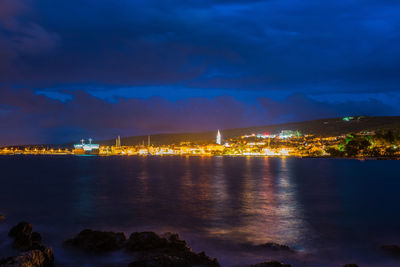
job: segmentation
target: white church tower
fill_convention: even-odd
[[[222,144],[222,139],[220,131],[218,130],[216,138],[216,143],[220,145]]]

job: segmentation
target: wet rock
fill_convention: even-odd
[[[135,232],[130,235],[130,236],[126,243],[125,248],[129,251],[142,251],[153,250],[161,248],[164,248],[168,246],[168,240],[165,238],[158,236],[156,233],[152,232]]]
[[[290,264],[286,264],[276,261],[271,261],[267,262],[264,262],[256,264],[250,265],[250,267],[288,267],[292,266]]]
[[[51,248],[44,248],[42,249],[33,250],[26,252],[24,252],[16,256],[0,260],[0,267],[50,267],[54,266],[54,254]]]
[[[194,260],[193,258],[189,257],[181,257],[164,254],[162,255],[158,255],[148,256],[143,259],[138,260],[133,262],[128,265],[131,267],[190,267],[194,266],[213,267],[220,267],[220,266],[216,259],[211,259],[206,256],[208,258],[198,259]]]
[[[85,229],[79,233],[76,237],[65,241],[65,245],[81,249],[87,252],[103,253],[117,250],[123,247],[126,240],[126,236],[122,233],[118,233],[102,231],[94,231],[89,229]]]
[[[11,228],[10,232],[9,230],[8,236],[14,239],[13,246],[15,248],[22,251],[26,251],[31,250],[33,249],[32,234],[33,227],[30,223],[26,222],[20,222],[19,224]]]
[[[8,234],[8,236],[14,238],[21,234],[28,235],[32,234],[33,228],[32,224],[31,224],[27,222],[20,222],[20,223],[13,227],[11,229]]]
[[[178,234],[168,233],[160,236],[153,232],[133,232],[127,241],[123,233],[105,232],[86,229],[82,231],[74,238],[65,241],[66,245],[84,250],[88,252],[105,252],[117,250],[124,247],[127,252],[137,252],[138,260],[131,263],[130,266],[196,266],[219,267],[218,261],[207,256],[204,252],[198,253],[193,252],[191,248],[187,245],[185,241],[180,239]]]
[[[218,262],[215,258],[213,259],[207,256],[204,252],[198,253],[193,252],[191,248],[187,245],[185,241],[180,239],[178,234],[168,233],[160,236],[153,232],[136,232],[131,234],[127,242],[125,247],[127,251],[141,252],[143,254],[140,260],[132,262],[130,266],[206,266],[220,266]]]
[[[40,233],[36,232],[32,232],[31,237],[31,238],[33,245],[40,245],[42,241],[42,237]]]
[[[184,250],[191,251],[191,248],[187,245],[186,241],[180,239],[178,234],[177,233],[173,233],[167,232],[162,235],[163,238],[167,239],[170,248],[171,248],[183,251]]]
[[[341,267],[358,267],[358,265],[356,264],[346,264]]]
[[[173,266],[180,267],[184,267],[191,266],[186,264],[186,263],[183,259],[178,257],[170,256],[162,255],[164,256],[157,256],[152,258],[135,261],[129,264],[129,267],[175,267]]]
[[[44,247],[41,245],[42,239],[40,233],[36,232],[32,232],[33,230],[33,225],[27,222],[20,222],[19,224],[15,226],[9,231],[8,235],[14,239],[13,246],[15,248],[22,251],[27,251],[32,250],[41,249]]]
[[[396,245],[384,245],[380,247],[382,248],[381,249],[385,252],[394,256],[399,257],[400,257],[400,246]]]
[[[27,251],[33,249],[32,236],[29,234],[20,233],[14,238],[13,247],[19,250],[23,251]]]
[[[192,250],[187,245],[185,241],[179,239],[179,235],[174,233],[165,233],[164,235],[160,236],[153,232],[133,232],[130,236],[125,245],[126,250],[131,251],[153,251],[159,249],[163,250],[180,251],[190,252]]]
[[[294,252],[294,250],[288,246],[286,245],[276,243],[272,242],[270,242],[257,246],[260,248],[264,248],[276,251],[283,251]]]
[[[52,249],[42,245],[42,238],[39,232],[33,232],[33,227],[30,223],[26,222],[20,222],[19,224],[11,228],[8,234],[10,237],[14,239],[13,246],[18,249],[25,252],[15,256],[0,260],[0,267],[15,267],[19,266],[24,267],[47,267],[54,266],[54,254]]]

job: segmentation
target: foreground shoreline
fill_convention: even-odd
[[[125,264],[130,267],[171,267],[175,266],[186,267],[194,266],[215,267],[220,267],[221,265],[216,258],[212,258],[206,255],[204,251],[199,253],[195,252],[187,244],[185,240],[180,239],[178,234],[169,232],[159,235],[154,232],[133,232],[127,239],[123,232],[100,231],[98,230],[84,229],[75,236],[63,242],[63,248],[78,251],[92,256],[101,256],[105,254],[117,251],[122,251],[130,257],[132,262]],[[34,232],[34,227],[28,222],[21,222],[9,229],[8,237],[13,240],[11,245],[15,252],[14,255],[3,258],[0,258],[0,267],[49,267],[56,266],[57,261],[53,249],[42,242],[42,236],[39,232]],[[276,261],[270,261],[248,265],[251,267],[290,267],[290,264],[286,264]],[[272,250],[285,250],[294,252],[287,246],[271,243],[265,245]],[[0,215],[0,222],[6,218],[2,215]]]
[[[67,250],[79,255],[86,255],[92,259],[92,263],[85,262],[85,265],[103,266],[106,262],[101,263],[101,259],[105,256],[113,257],[113,253],[118,252],[125,255],[125,261],[116,262],[109,266],[150,267],[219,267],[224,266],[215,258],[210,257],[204,251],[196,252],[176,233],[167,232],[163,234],[148,231],[144,232],[134,232],[127,236],[122,232],[115,232],[104,230],[83,229],[78,234],[63,241],[62,246],[55,249],[45,244],[41,233],[33,231],[34,227],[28,222],[20,222],[8,231],[8,237],[13,240],[8,245],[13,251],[8,257],[0,257],[0,267],[51,267],[66,264],[57,260],[57,249]],[[262,256],[268,250],[269,256],[265,255],[265,261],[238,265],[244,267],[293,267],[297,266],[292,257],[301,252],[286,245],[271,242],[254,246]],[[400,256],[400,246],[393,244],[380,246],[379,251],[389,257],[399,260]],[[359,267],[355,262],[337,265],[344,267]],[[6,217],[0,214],[0,224],[5,221]],[[276,255],[279,260],[274,260],[272,255]],[[75,266],[80,262],[74,262]]]
[[[75,236],[64,241],[62,246],[66,249],[72,250],[95,257],[97,257],[117,251],[121,251],[131,258],[131,262],[117,264],[118,266],[141,267],[190,267],[194,266],[203,267],[222,267],[216,258],[210,258],[204,251],[199,253],[193,251],[191,247],[175,233],[168,232],[160,235],[153,232],[133,232],[127,239],[123,232],[100,231],[98,230],[84,229]],[[42,243],[42,235],[34,230],[32,224],[25,222],[21,222],[9,229],[8,236],[12,240],[12,247],[15,251],[14,255],[4,258],[0,258],[0,267],[48,267],[57,266],[57,259],[52,248]],[[282,253],[295,254],[297,252],[288,246],[269,242],[258,246],[259,249],[264,249],[277,254]],[[286,262],[285,263],[275,260],[269,259],[263,262],[255,263],[249,263],[246,267],[287,267],[296,266]],[[394,254],[399,253],[400,247],[392,246],[381,247]],[[344,264],[343,267],[359,267],[354,263]],[[4,216],[2,216],[0,221],[4,220]]]

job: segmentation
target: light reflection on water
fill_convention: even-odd
[[[204,250],[212,256],[217,256],[224,265],[235,263],[246,263],[272,258],[286,260],[300,266],[311,266],[310,262],[326,266],[337,266],[348,258],[371,264],[384,261],[387,267],[393,263],[374,251],[376,244],[384,242],[400,242],[400,234],[396,227],[400,224],[399,195],[400,181],[392,175],[400,170],[397,161],[365,161],[321,159],[294,159],[230,157],[109,157],[105,158],[89,157],[0,157],[0,167],[6,175],[0,178],[0,213],[5,213],[9,218],[0,229],[5,229],[20,220],[28,220],[39,227],[49,243],[60,250],[59,258],[65,255],[61,246],[62,240],[85,227],[130,232],[139,230],[174,231],[181,233],[196,250]],[[264,251],[251,251],[252,246],[268,242],[277,242],[291,245],[302,252],[293,256],[270,254]],[[4,230],[0,237],[0,245],[5,243]]]
[[[278,178],[276,198],[278,203],[276,208],[279,219],[279,223],[278,236],[286,236],[286,243],[290,242],[295,244],[299,242],[303,236],[309,235],[308,230],[304,221],[303,208],[298,198],[298,189],[296,186],[296,182],[293,178],[292,168],[288,167],[288,159],[282,158],[281,163],[280,173]]]
[[[282,160],[279,173],[275,180],[269,168],[269,159],[264,159],[256,163],[250,158],[245,159],[241,187],[242,191],[236,194],[229,195],[226,188],[227,186],[226,178],[223,168],[223,158],[216,158],[215,161],[213,179],[213,187],[215,191],[213,201],[214,208],[209,215],[213,220],[214,224],[208,226],[205,230],[211,236],[223,239],[228,239],[232,241],[245,243],[260,244],[268,242],[277,242],[294,244],[299,240],[301,235],[306,230],[302,218],[300,205],[296,197],[295,187],[291,181],[290,173],[286,165],[286,160]],[[233,217],[237,216],[237,222],[229,220],[229,216]],[[236,205],[232,204],[236,201],[240,202]],[[237,207],[232,210],[232,206]],[[231,214],[227,214],[230,210]]]

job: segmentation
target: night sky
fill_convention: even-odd
[[[239,0],[107,0],[0,0],[0,145],[76,142],[82,138],[109,139],[118,135],[125,136],[166,132],[201,131],[350,115],[400,115],[400,1],[396,0],[301,0],[273,0],[261,1]]]

